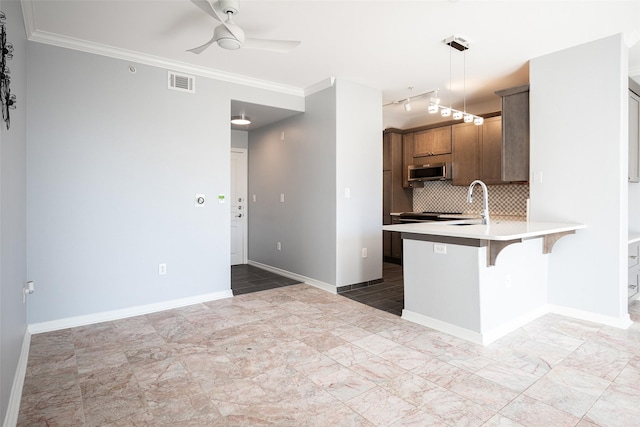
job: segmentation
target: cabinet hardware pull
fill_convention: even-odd
[[[628,288],[631,289],[637,289],[638,287],[638,285],[629,285]]]
[[[629,258],[633,259],[637,259],[639,257],[636,255],[630,255]]]

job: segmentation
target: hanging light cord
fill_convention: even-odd
[[[451,45],[449,50],[450,56],[450,73],[449,92],[449,108],[453,107],[452,106],[452,64]]]
[[[466,113],[466,48],[463,52],[463,112]]]

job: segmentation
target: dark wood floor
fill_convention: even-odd
[[[403,276],[402,265],[384,262],[383,265],[383,282],[373,285],[341,293],[340,295],[362,303],[396,315],[401,316],[404,305],[404,297]]]
[[[231,286],[233,295],[238,295],[291,285],[300,283],[300,281],[281,276],[266,270],[247,264],[235,265],[231,267]]]
[[[383,282],[373,285],[341,293],[340,295],[387,312],[400,316],[404,305],[404,294],[402,266],[384,262],[383,267]],[[231,285],[233,294],[237,295],[296,284],[301,282],[287,278],[251,265],[245,264],[232,266],[231,271]]]

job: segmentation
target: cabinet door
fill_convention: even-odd
[[[629,182],[640,183],[640,97],[629,90],[629,166],[628,176]]]
[[[477,126],[472,123],[463,123],[452,126],[452,133],[453,151],[452,155],[453,181],[453,185],[468,185],[473,181],[481,178],[480,149],[480,133],[482,126]]]
[[[402,242],[401,233],[397,232],[392,232],[391,235],[391,257],[395,259],[401,260],[402,258]]]
[[[482,180],[487,184],[499,184],[503,183],[502,178],[502,134],[501,117],[498,116],[493,118],[485,119],[484,124],[480,126],[482,135],[482,148],[481,153],[482,163],[481,172]]]
[[[408,133],[403,135],[402,141],[403,147],[402,179],[402,183],[403,187],[408,189],[413,187],[413,180],[411,183],[408,179],[408,166],[413,165],[414,163],[413,153],[414,147],[414,133]]]
[[[385,225],[391,224],[391,218],[390,214],[391,212],[392,194],[391,171],[383,171],[383,213],[382,224]]]
[[[416,132],[414,134],[414,151],[413,156],[415,157],[441,155],[451,153],[451,127],[449,126],[442,127]]]
[[[502,180],[506,182],[523,182],[529,180],[529,145],[530,131],[529,118],[530,114],[529,109],[529,90],[528,85],[526,85],[497,92],[502,98],[502,137],[503,141],[502,166]]]
[[[640,284],[640,270],[636,269],[629,270],[628,279],[628,300],[631,301],[637,298],[639,292]]]
[[[392,256],[392,244],[391,246],[392,235],[394,232],[387,231],[383,231],[383,257],[387,262]]]
[[[392,134],[383,134],[383,170],[390,170],[392,162],[391,158],[391,154]]]
[[[630,269],[635,267],[639,265],[640,263],[640,242],[636,242],[636,243],[629,244],[628,249],[628,268]]]

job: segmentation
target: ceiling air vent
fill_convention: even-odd
[[[183,74],[179,74],[170,70],[168,73],[168,88],[174,90],[182,91],[184,92],[195,93],[195,77],[193,76]]]

